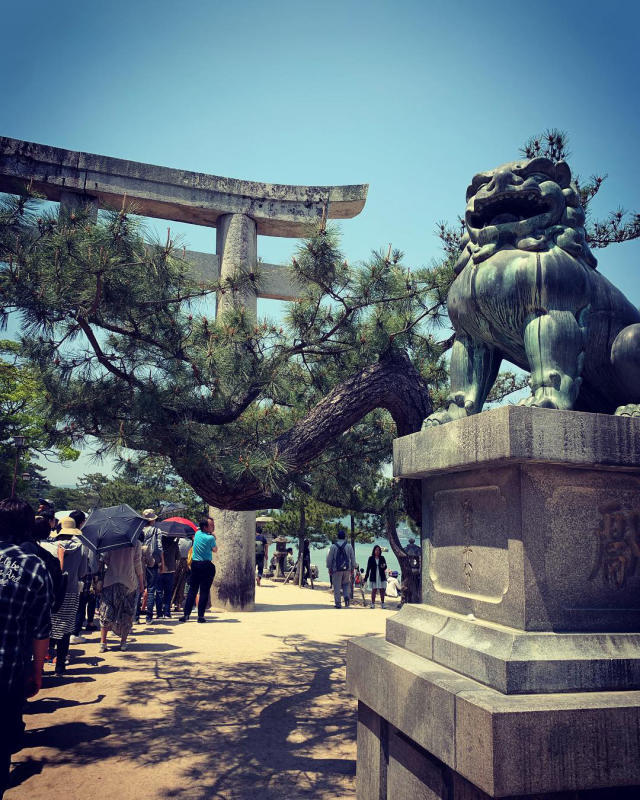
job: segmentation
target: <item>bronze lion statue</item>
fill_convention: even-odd
[[[596,269],[597,263],[585,240],[585,216],[568,164],[541,157],[508,163],[489,171],[477,174],[468,188],[463,251],[455,267],[456,276],[448,295],[448,310],[455,332],[450,369],[451,390],[445,410],[429,416],[425,425],[439,424],[480,412],[494,382],[503,358],[530,372],[531,396],[521,402],[529,406],[636,415],[640,412],[640,312]]]

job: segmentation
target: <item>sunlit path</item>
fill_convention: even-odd
[[[57,798],[80,800],[92,796],[128,798],[251,798],[340,798],[354,795],[356,702],[344,692],[346,640],[352,636],[383,633],[386,619],[394,610],[356,608],[336,610],[326,589],[307,590],[265,582],[257,590],[257,611],[249,614],[209,613],[207,625],[179,624],[176,619],[137,625],[129,651],[98,653],[98,634],[94,634],[86,645],[71,647],[72,662],[62,683],[46,677],[44,689],[28,707],[25,747],[15,758],[14,781],[21,782],[6,793],[7,800]]]

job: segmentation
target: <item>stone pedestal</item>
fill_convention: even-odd
[[[504,407],[397,440],[394,452],[395,475],[423,480],[423,605],[406,607],[388,620],[385,640],[374,637],[349,642],[347,684],[359,701],[358,744],[358,798],[438,798],[452,800],[493,797],[569,798],[640,797],[640,420],[520,407]]]

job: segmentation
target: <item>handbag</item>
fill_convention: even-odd
[[[193,549],[193,545],[189,550],[187,556],[187,565],[190,570],[192,563]]]

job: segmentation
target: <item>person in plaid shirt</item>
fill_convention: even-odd
[[[0,705],[4,719],[0,727],[0,799],[7,787],[12,752],[19,746],[23,728],[22,713],[25,698],[34,696],[41,688],[43,663],[47,652],[51,627],[51,607],[53,599],[52,581],[42,559],[20,548],[20,543],[30,538],[35,516],[30,504],[15,498],[0,500]]]

